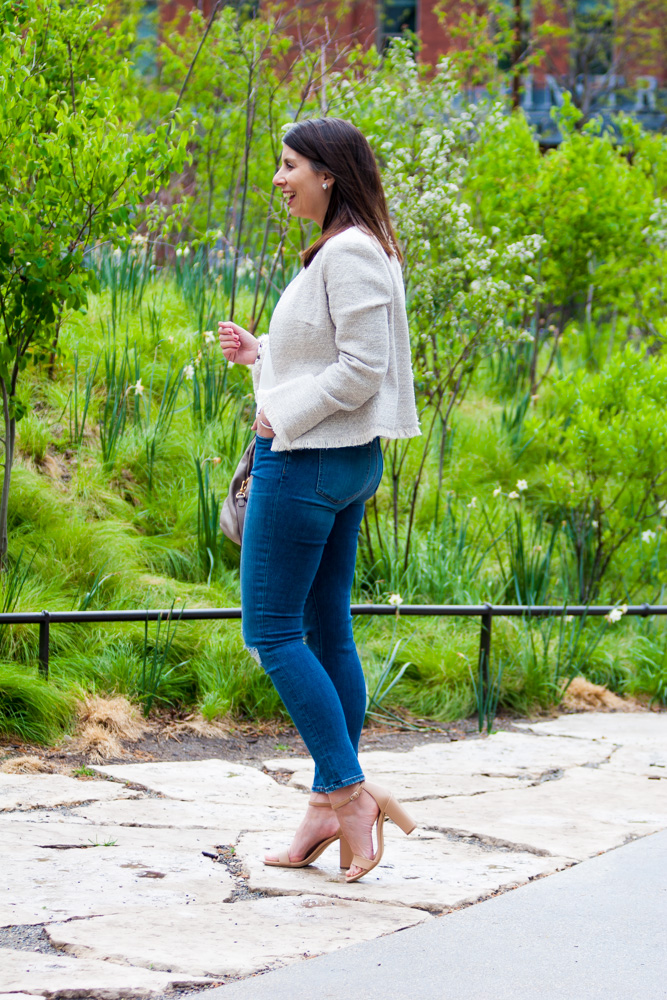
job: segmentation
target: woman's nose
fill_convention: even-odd
[[[285,180],[278,171],[273,178],[272,183],[277,186],[281,186],[285,184]]]

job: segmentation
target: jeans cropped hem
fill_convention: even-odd
[[[355,784],[366,781],[363,773],[360,773],[355,777],[338,781],[326,787],[321,785],[311,787],[313,792],[328,794],[333,791]]]

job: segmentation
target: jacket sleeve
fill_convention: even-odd
[[[318,375],[304,374],[271,389],[264,404],[264,411],[283,447],[289,448],[292,442],[338,410],[354,411],[378,392],[388,369],[389,359],[389,311],[393,290],[388,264],[383,259],[383,252],[368,242],[351,242],[332,240],[319,251],[324,254],[322,270],[329,311],[335,330],[335,343],[339,359]]]
[[[260,349],[260,354],[253,365],[251,367],[251,372],[255,397],[258,390],[263,360],[263,352],[268,342],[268,334],[262,334],[258,339],[258,345]]]

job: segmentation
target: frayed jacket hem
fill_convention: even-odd
[[[359,446],[368,443],[378,437],[389,439],[413,438],[421,435],[421,429],[416,425],[397,428],[375,427],[367,432],[359,432],[353,434],[317,436],[309,432],[305,440],[297,439],[289,445],[278,434],[273,440],[272,451],[278,452],[295,450],[318,449]]]

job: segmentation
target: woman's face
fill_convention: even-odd
[[[308,158],[299,154],[287,146],[283,145],[281,163],[273,179],[273,184],[280,188],[290,213],[294,217],[310,219],[322,227],[328,206],[334,179],[327,171],[314,171]],[[322,187],[326,184],[327,188]]]

